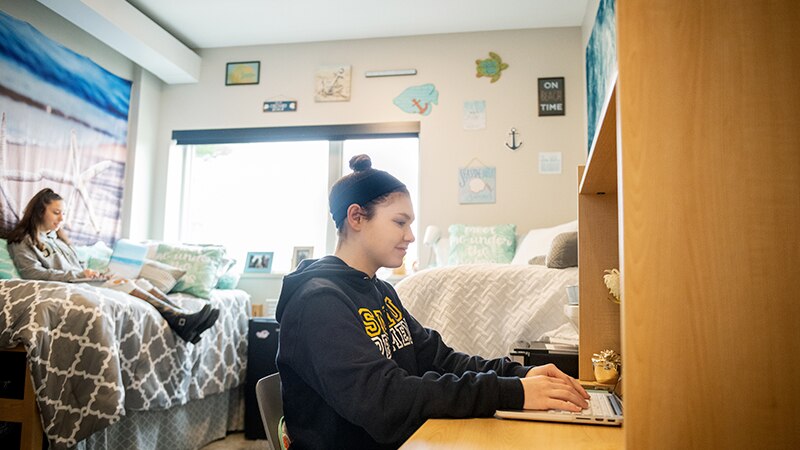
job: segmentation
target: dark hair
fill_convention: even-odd
[[[353,156],[349,161],[349,165],[353,172],[339,179],[332,187],[329,199],[331,212],[339,234],[343,235],[345,221],[349,205],[356,204],[360,206],[366,219],[370,220],[374,215],[376,206],[386,201],[391,194],[398,193],[409,194],[405,185],[387,172],[373,169],[371,158],[365,154]]]
[[[28,203],[25,208],[23,216],[19,223],[10,231],[8,238],[8,243],[15,243],[22,242],[26,236],[30,237],[34,245],[42,251],[44,245],[38,240],[39,232],[38,228],[43,220],[46,207],[55,201],[63,200],[61,196],[49,188],[44,188],[34,195]],[[57,232],[57,237],[65,242],[69,243],[65,233],[60,228]]]

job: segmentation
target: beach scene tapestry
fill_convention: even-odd
[[[18,222],[29,199],[42,188],[50,187],[64,198],[66,215],[64,228],[74,244],[92,244],[100,240],[112,245],[121,234],[121,215],[127,147],[127,132],[131,82],[114,75],[87,58],[72,51],[51,40],[27,23],[0,12],[0,174],[0,236],[4,234]]]
[[[617,71],[615,0],[600,0],[595,21],[586,50],[585,62],[586,66],[587,92],[588,152],[590,152],[599,126],[600,115],[604,109],[604,105],[610,95],[611,87],[616,79]]]

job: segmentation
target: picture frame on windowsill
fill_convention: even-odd
[[[272,263],[274,252],[248,252],[245,261],[245,265],[244,272],[249,273],[271,273]]]
[[[294,246],[291,266],[294,271],[297,267],[304,259],[308,259],[313,257],[313,246],[300,246],[295,248]]]

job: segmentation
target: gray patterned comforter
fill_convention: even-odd
[[[160,410],[222,392],[245,382],[248,317],[250,298],[245,292],[236,290],[223,291],[215,290],[209,301],[183,294],[170,295],[175,302],[192,311],[199,310],[206,301],[222,311],[217,323],[203,334],[202,340],[196,345],[186,343],[174,334],[155,309],[143,301],[123,293],[84,284],[18,280],[1,280],[0,285],[0,348],[22,345],[26,347],[35,391],[45,433],[54,449],[70,448],[91,434],[120,420],[128,410]]]

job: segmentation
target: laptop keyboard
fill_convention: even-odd
[[[614,414],[613,410],[610,404],[609,405],[608,395],[604,393],[589,392],[590,398],[588,401],[589,407],[579,412],[575,412],[562,410],[549,410],[548,413],[559,414],[583,415],[602,416],[613,416]]]

